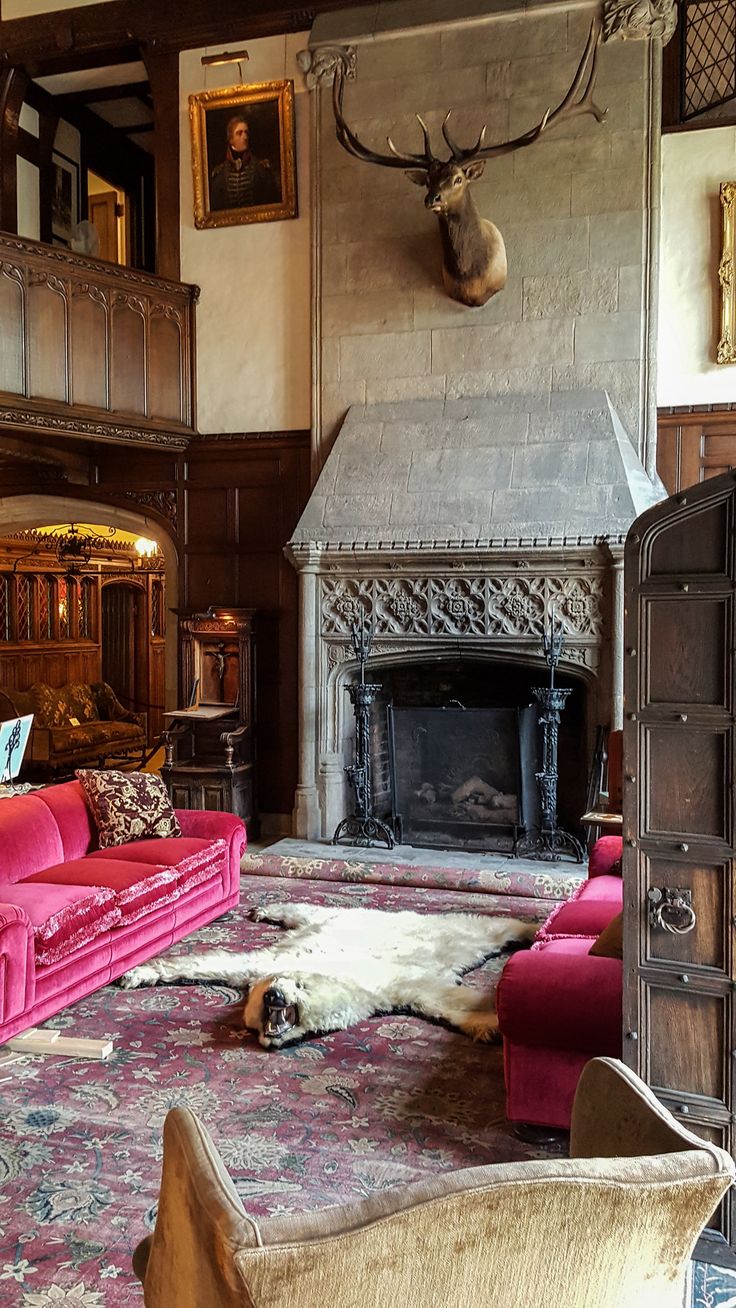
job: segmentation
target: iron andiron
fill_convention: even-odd
[[[360,678],[346,686],[352,705],[355,718],[355,762],[345,768],[354,796],[354,814],[340,820],[332,838],[332,844],[341,843],[368,848],[383,842],[391,850],[396,842],[388,826],[372,813],[372,800],[369,721],[370,709],[381,688],[381,683],[365,682],[365,666],[373,640],[373,623],[354,621],[351,626],[351,642],[359,662]]]
[[[562,624],[556,629],[554,604],[551,608],[549,626],[546,621],[542,641],[542,648],[549,671],[549,687],[532,687],[534,696],[541,706],[539,721],[543,734],[543,767],[536,775],[540,796],[542,820],[539,830],[526,833],[516,842],[514,855],[543,861],[558,862],[566,855],[571,855],[576,862],[584,862],[584,851],[578,839],[558,825],[557,804],[558,770],[558,736],[561,713],[572,690],[555,686],[555,674],[564,646]]]

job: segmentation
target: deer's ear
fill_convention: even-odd
[[[466,178],[470,183],[477,180],[482,176],[485,168],[485,160],[477,160],[466,165],[463,170]]]
[[[406,177],[415,184],[426,187],[427,185],[428,174],[425,170],[417,169],[412,169],[405,172]]]

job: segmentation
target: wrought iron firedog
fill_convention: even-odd
[[[572,855],[576,862],[584,861],[584,851],[576,837],[558,826],[557,810],[558,764],[558,736],[561,713],[572,690],[555,686],[555,672],[560,660],[564,644],[562,625],[556,628],[554,610],[552,606],[549,627],[546,622],[541,646],[550,672],[549,687],[533,687],[533,693],[542,710],[539,720],[543,733],[543,768],[536,775],[540,796],[542,821],[539,830],[529,832],[519,839],[514,851],[517,855],[545,861],[558,861],[566,854]]]
[[[355,762],[345,768],[354,796],[354,813],[340,821],[332,838],[332,844],[342,843],[369,848],[378,843],[385,843],[388,849],[394,848],[394,837],[388,826],[372,813],[372,802],[369,719],[371,706],[381,688],[381,683],[365,682],[365,665],[371,648],[374,626],[364,620],[351,625],[351,643],[359,662],[360,678],[346,686],[352,704],[355,720]]]

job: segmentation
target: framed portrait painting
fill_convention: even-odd
[[[292,218],[297,216],[296,164],[293,81],[268,82],[202,92],[189,97],[194,189],[194,220],[196,228],[209,228]]]
[[[72,236],[77,225],[79,217],[79,166],[77,162],[54,150],[52,156],[53,182],[51,196],[52,239],[54,244],[70,247]]]

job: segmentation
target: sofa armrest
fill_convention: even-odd
[[[593,939],[551,938],[541,946],[514,954],[506,963],[497,989],[496,1002],[500,1030],[504,1038],[516,1044],[533,1047],[563,1049],[579,1053],[604,1054],[620,1057],[622,1037],[623,966],[621,960],[589,955]]]
[[[0,1042],[3,1038],[2,1029],[5,1024],[32,1007],[35,995],[35,961],[33,928],[27,916],[19,907],[0,902]]]
[[[588,879],[603,875],[621,875],[621,863],[623,848],[623,838],[619,835],[600,836],[594,843],[589,852],[588,869]]]
[[[227,840],[229,847],[232,876],[238,876],[240,861],[247,845],[246,829],[243,820],[233,814],[218,811],[175,809],[183,836]]]

